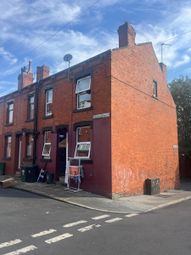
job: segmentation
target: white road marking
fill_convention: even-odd
[[[71,223],[69,223],[62,226],[66,228],[67,228],[75,226],[80,224],[87,223],[87,221],[83,220],[79,221]]]
[[[133,213],[135,214],[129,214],[124,216],[127,217],[129,217],[127,218],[137,216],[139,214]]]
[[[50,239],[46,240],[45,242],[49,244],[57,242],[65,239],[73,236],[73,234],[67,233],[60,235]]]
[[[92,217],[93,220],[98,220],[110,217],[110,215],[104,214],[105,215],[101,215],[96,217]]]
[[[93,224],[88,226],[87,226],[83,228],[78,229],[79,232],[85,232],[91,230],[95,228],[101,227],[101,225],[99,224]]]
[[[122,220],[122,218],[116,217],[117,218],[113,218],[105,221],[107,223],[111,223]]]
[[[46,230],[32,235],[30,236],[34,238],[39,237],[53,233],[57,231],[58,230],[52,229],[48,229],[50,230]]]
[[[0,244],[0,248],[3,248],[8,247],[14,245],[15,245],[22,242],[22,240],[18,239],[16,239],[11,241],[5,242]]]
[[[33,245],[29,245],[31,246],[27,246],[23,248],[13,251],[9,253],[3,254],[4,255],[18,255],[26,253],[34,250],[38,248],[37,247]]]

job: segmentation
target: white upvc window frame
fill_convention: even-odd
[[[90,126],[88,125],[86,126],[81,126],[76,128],[76,145],[75,149],[74,158],[79,159],[90,159],[91,153],[91,142],[90,140],[81,142],[79,140],[78,134],[79,136],[79,130],[84,128],[88,128],[86,127],[90,128]],[[86,157],[84,156],[77,156],[78,148],[79,147],[84,145],[88,145],[89,147],[88,151],[88,155]]]
[[[76,88],[75,92],[77,99],[77,110],[85,109],[91,107],[91,77],[90,75],[85,77],[84,77],[77,80],[76,84]],[[89,95],[90,99],[90,101],[88,105],[89,106],[79,106],[79,97],[84,95]],[[83,88],[80,89],[80,83],[84,81],[85,81],[88,80],[90,81],[87,83],[87,87]],[[85,100],[84,102],[86,102]]]
[[[48,111],[48,106],[49,104],[53,104],[53,90],[54,89],[50,88],[46,90],[45,93],[45,116],[50,116],[54,113],[52,111]],[[49,94],[51,91],[51,98],[49,101]]]
[[[14,103],[12,102],[8,102],[7,105],[7,124],[13,124],[14,116]]]
[[[50,156],[51,151],[52,141],[50,142],[48,138],[50,137],[47,135],[52,133],[51,130],[45,130],[43,136],[44,134],[44,141],[42,153],[42,157],[44,157],[44,159],[48,159],[52,158]],[[45,153],[46,149],[46,147],[49,147],[49,153]]]
[[[11,158],[12,148],[12,137],[13,136],[9,135],[5,137],[5,155],[6,159],[10,159]]]
[[[46,143],[50,143],[52,142],[48,141],[50,137],[49,136],[48,134],[51,134],[53,132],[50,130],[45,130],[43,136],[44,134],[44,137],[43,142]]]
[[[43,147],[42,154],[43,157],[50,158],[51,148],[51,143],[44,143]],[[47,149],[48,146],[48,151]]]
[[[82,129],[86,128],[91,129],[90,125],[86,125],[84,126],[80,126],[76,128],[76,143],[79,142],[80,142],[79,139],[78,135],[80,135],[80,131],[79,133],[80,129]],[[89,140],[86,141],[89,142]]]
[[[33,120],[34,119],[35,105],[35,96],[36,95],[32,94],[28,96],[28,118],[29,120]]]
[[[76,145],[75,149],[74,158],[79,159],[90,159],[91,147],[91,142],[77,142]],[[79,150],[78,148],[81,146],[81,147],[84,146],[88,146],[88,150],[84,150],[87,151],[88,151],[88,152],[87,156],[79,156],[77,155]],[[81,149],[80,151],[82,151]]]
[[[33,152],[34,140],[33,134],[30,133],[26,135],[26,156],[27,158],[31,158],[33,156]]]

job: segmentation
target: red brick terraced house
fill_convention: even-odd
[[[119,39],[119,48],[107,51],[85,61],[53,75],[49,76],[49,68],[45,66],[37,67],[37,81],[33,83],[33,76],[30,62],[28,67],[22,68],[18,80],[18,90],[0,98],[0,160],[6,163],[6,174],[14,175],[20,171],[22,165],[36,165],[42,169],[46,163],[47,171],[54,174],[55,181],[65,175],[66,163],[68,157],[80,156],[83,168],[82,189],[110,197],[114,197],[124,195],[143,194],[145,179],[150,178],[159,178],[161,190],[171,189],[178,185],[179,178],[176,115],[176,108],[166,83],[166,66],[158,62],[151,42],[135,44],[135,31],[131,25],[125,23],[118,28]]]

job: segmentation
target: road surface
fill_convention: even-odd
[[[165,208],[148,213],[139,215],[131,215],[106,213],[90,210],[67,204],[25,192],[12,189],[0,189],[0,255],[17,255],[21,254],[34,255],[72,255],[76,254],[81,255],[154,255],[191,255],[191,200]]]

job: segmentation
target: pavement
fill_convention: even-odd
[[[66,187],[59,183],[54,184],[38,183],[31,183],[23,182],[18,178],[17,178],[13,188],[33,193],[63,202],[89,209],[105,212],[127,214],[137,214],[144,213],[168,206],[190,199],[191,199],[191,180],[181,181],[180,189],[174,190],[169,190],[156,195],[140,195],[134,196],[122,197],[115,199],[111,199],[81,190],[77,192],[73,190],[69,190],[65,188]],[[0,180],[8,178],[8,176],[0,176]]]

